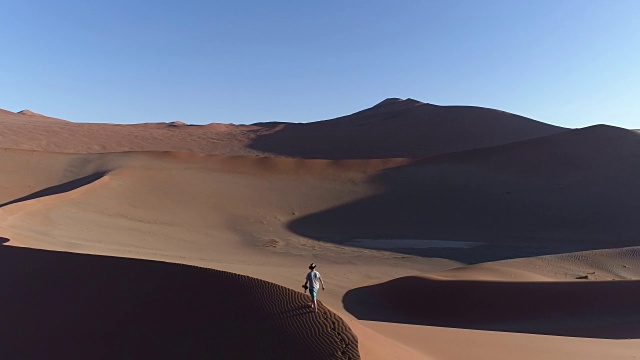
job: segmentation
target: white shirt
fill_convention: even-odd
[[[307,274],[306,279],[309,282],[309,286],[315,289],[318,289],[320,285],[319,282],[320,277],[321,279],[320,273],[314,270],[312,270]]]

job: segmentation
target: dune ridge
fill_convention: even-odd
[[[486,108],[465,106],[441,106],[424,103],[411,99],[404,100],[391,98],[384,101],[370,108],[345,116],[333,119],[301,124],[291,123],[280,123],[275,127],[271,127],[268,135],[256,137],[250,144],[250,148],[268,153],[294,157],[331,159],[410,158],[418,158],[451,152],[498,145],[562,132],[566,129],[505,112]]]
[[[326,359],[358,359],[357,338],[340,318],[322,305],[318,314],[312,314],[303,295],[275,284],[227,272],[166,263],[100,256],[63,253],[2,246],[0,252],[5,279],[12,286],[11,295],[0,298],[0,312],[3,318],[2,334],[5,344],[0,351],[3,357],[29,359],[70,356],[97,359],[111,359],[115,357],[199,359],[205,357],[232,358],[298,359],[303,358]],[[73,338],[73,346],[68,345],[68,338]]]
[[[618,339],[640,338],[640,332],[636,324],[638,319],[635,315],[636,299],[640,294],[640,283],[633,281],[596,282],[592,281],[530,281],[526,282],[445,280],[427,277],[403,277],[381,284],[349,291],[344,298],[345,308],[360,319],[391,322],[405,322],[424,325],[500,331],[520,332],[564,336]]]
[[[484,108],[438,106],[413,100],[388,99],[372,107],[340,118],[303,124],[293,123],[257,123],[250,125],[238,125],[213,123],[206,125],[188,125],[183,122],[133,124],[129,125],[80,123],[61,121],[35,121],[53,119],[26,110],[22,113],[0,112],[0,120],[3,130],[0,134],[0,147],[71,153],[92,153],[134,151],[184,151],[209,154],[329,159],[419,158],[448,152],[495,145],[556,133],[565,129],[512,114]]]

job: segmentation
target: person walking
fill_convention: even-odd
[[[323,281],[319,272],[315,271],[316,266],[313,262],[309,266],[309,272],[306,276],[306,279],[303,288],[307,289],[308,288],[312,301],[310,305],[314,312],[317,312],[318,308],[317,307],[317,292],[321,284],[323,292],[325,288]]]

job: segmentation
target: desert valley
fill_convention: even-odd
[[[640,236],[640,134],[634,130],[601,124],[572,130],[502,111],[472,106],[441,106],[410,99],[389,98],[367,109],[338,118],[307,123],[261,122],[249,125],[164,123],[106,124],[72,122],[27,111],[0,111],[0,261],[6,285],[0,299],[2,358],[139,359],[432,359],[437,360],[640,359]],[[327,288],[319,292],[320,312],[311,313],[303,287],[308,264],[316,263]]]

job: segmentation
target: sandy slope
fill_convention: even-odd
[[[640,279],[640,254],[638,248],[624,248],[509,260],[461,267],[425,276],[402,278],[356,290],[360,292],[369,292],[367,299],[357,311],[365,318],[375,315],[381,317],[394,317],[394,322],[362,321],[368,328],[382,332],[387,336],[415,349],[423,349],[435,358],[450,359],[635,359],[640,352],[640,343],[637,339],[637,321],[630,318],[636,314],[634,292],[638,291],[636,281],[610,282],[605,279]],[[502,325],[523,333],[519,334],[472,329],[481,327],[477,321],[488,315],[484,326],[497,326],[502,318]],[[550,333],[567,332],[592,338],[545,336],[525,333],[541,331],[545,326]],[[404,324],[397,322],[418,322],[420,318],[429,322],[445,320],[447,327],[439,327]],[[458,339],[465,346],[450,346],[453,338]],[[620,336],[634,340],[612,340],[600,339]],[[422,316],[431,311],[434,316],[426,319]],[[381,306],[374,312],[366,315],[366,311]],[[566,316],[572,313],[582,312],[577,316]],[[445,290],[432,287],[436,283]],[[559,310],[565,314],[552,314]],[[402,282],[407,286],[396,286]],[[414,312],[410,317],[402,316]]]
[[[325,234],[338,234],[345,238],[396,238],[474,241],[509,246],[530,245],[535,255],[593,249],[638,245],[640,192],[636,190],[640,177],[640,169],[637,165],[640,157],[640,136],[634,131],[603,125],[569,131],[540,138],[499,146],[427,158],[409,165],[380,172],[372,180],[386,190],[376,195],[294,220],[290,225],[293,232],[320,239]],[[520,256],[532,255],[524,252]]]
[[[353,114],[330,120],[301,124],[272,123],[273,131],[267,136],[259,136],[251,143],[250,147],[264,152],[296,157],[332,159],[356,158],[363,159],[398,157],[416,158],[451,152],[485,147],[548,135],[561,132],[565,129],[494,109],[465,106],[441,106],[424,103],[411,99],[390,98],[373,107]]]
[[[342,273],[354,273],[348,279],[359,284],[405,274],[406,270],[399,271],[393,266],[403,259],[393,253],[374,256],[379,259],[378,267],[361,258],[371,252],[336,247],[293,236],[280,236],[282,224],[270,214],[281,215],[285,221],[296,212],[305,213],[348,196],[360,196],[374,190],[358,189],[355,185],[343,186],[339,184],[359,181],[363,174],[349,169],[358,168],[362,171],[396,165],[387,161],[373,161],[345,166],[344,162],[317,161],[310,164],[293,160],[276,161],[265,159],[242,158],[234,159],[196,156],[185,154],[137,154],[71,155],[8,151],[2,163],[20,163],[26,158],[39,156],[42,162],[63,163],[64,173],[82,178],[95,173],[107,173],[93,182],[70,191],[58,193],[59,174],[43,167],[40,172],[33,168],[25,170],[51,180],[46,192],[53,195],[31,199],[26,191],[20,197],[30,199],[3,207],[3,234],[11,239],[10,244],[69,251],[154,259],[194,264],[248,274],[299,289],[307,263],[315,258],[325,263],[336,262],[341,264],[323,274],[332,285],[328,293],[333,295],[328,302],[335,308],[341,306],[340,298],[350,285],[335,283]],[[452,265],[437,261],[427,266],[440,270]],[[374,349],[386,338],[371,333]],[[381,273],[371,275],[359,272],[367,266]],[[330,169],[317,178],[312,174],[326,167]],[[385,352],[393,346],[380,346]],[[309,258],[309,253],[322,255]],[[264,187],[273,191],[266,194]],[[8,187],[19,184],[4,184]]]
[[[636,281],[607,281],[603,282],[575,281],[560,282],[464,280],[445,280],[436,278],[412,276],[395,279],[385,283],[349,291],[344,298],[345,308],[360,319],[388,322],[471,329],[591,338],[617,339],[640,338],[640,330],[638,326],[637,299],[640,295],[640,283]]]
[[[274,123],[259,123],[252,125],[212,124],[201,126],[191,126],[178,121],[169,123],[150,123],[130,125],[75,123],[50,118],[30,112],[14,113],[4,110],[0,111],[0,147],[74,153],[89,153],[135,151],[185,151],[210,154],[278,156],[301,158],[339,159],[421,157],[448,152],[501,144],[560,132],[564,129],[496,110],[471,107],[444,107],[421,103],[414,100],[389,99],[381,104],[351,115],[335,119],[304,124]]]
[[[3,110],[0,114],[0,147],[22,149],[77,153],[90,153],[128,151],[188,151],[204,153],[252,155],[258,153],[246,148],[247,144],[260,128],[251,126],[241,126],[222,124],[214,124],[203,126],[189,126],[178,122],[170,123],[152,123],[129,125],[107,124],[75,123],[61,120],[55,121],[43,116],[14,113]]]
[[[323,306],[316,315],[309,312],[307,300],[302,294],[272,283],[226,272],[158,262],[55,252],[3,246],[0,250],[0,266],[4,272],[5,291],[0,300],[0,313],[4,322],[0,331],[3,341],[0,355],[6,359],[74,358],[100,359],[131,358],[193,359],[212,358],[291,359],[358,359],[357,338],[340,318]]]
[[[68,157],[53,156],[43,160],[34,153],[8,150],[13,161],[5,161],[6,174],[0,182],[0,201],[10,201],[52,185],[123,167],[135,173],[131,178],[141,187],[149,186],[162,193],[166,187],[205,187],[205,197],[194,196],[199,201],[219,195],[205,184],[215,180],[234,188],[225,188],[224,193],[240,193],[239,197],[206,206],[218,206],[217,211],[203,213],[233,214],[233,219],[224,219],[221,229],[234,222],[246,232],[254,232],[265,238],[274,226],[260,226],[272,222],[290,233],[310,238],[338,242],[360,238],[440,239],[484,242],[505,248],[526,247],[525,251],[516,255],[523,256],[637,245],[639,193],[635,189],[640,177],[636,163],[640,153],[640,136],[629,130],[604,126],[596,126],[501,146],[438,156],[418,161],[395,159],[358,161],[298,160],[249,157],[214,157],[168,153],[145,158],[124,154],[102,155],[80,154]],[[483,259],[479,255],[481,248],[470,256],[453,257],[443,251],[437,255],[470,263],[512,257],[514,252],[491,248]],[[173,169],[183,167],[191,170],[192,176],[181,178]],[[250,214],[243,213],[255,201]],[[277,187],[271,188],[272,179],[277,179]],[[236,178],[246,181],[241,187]]]
[[[359,338],[359,348],[364,359],[404,358],[462,359],[472,357],[479,359],[603,359],[629,359],[640,352],[640,342],[492,332],[356,320],[343,306],[343,298],[350,290],[382,283],[405,276],[421,276],[460,266],[459,262],[349,247],[313,239],[292,231],[291,223],[346,205],[377,197],[390,189],[376,180],[379,175],[404,170],[410,162],[403,160],[329,161],[210,156],[174,153],[60,154],[8,150],[0,153],[2,170],[13,175],[1,178],[3,202],[22,199],[0,208],[2,235],[10,239],[8,245],[156,260],[198,265],[247,275],[299,290],[308,263],[315,260],[329,287],[319,298],[343,318]],[[609,256],[589,254],[582,262],[580,255],[563,255],[569,258],[546,259],[473,266],[437,274],[441,278],[476,280],[505,279],[518,275],[517,281],[554,280],[551,275],[565,268],[564,278],[589,267],[607,267]],[[636,267],[637,258],[632,250],[627,250],[625,264]],[[335,229],[329,228],[314,234],[317,239],[330,235]],[[401,231],[400,224],[388,219],[393,231]],[[374,227],[382,218],[374,218],[369,223]],[[352,216],[350,220],[358,225],[359,218]]]

